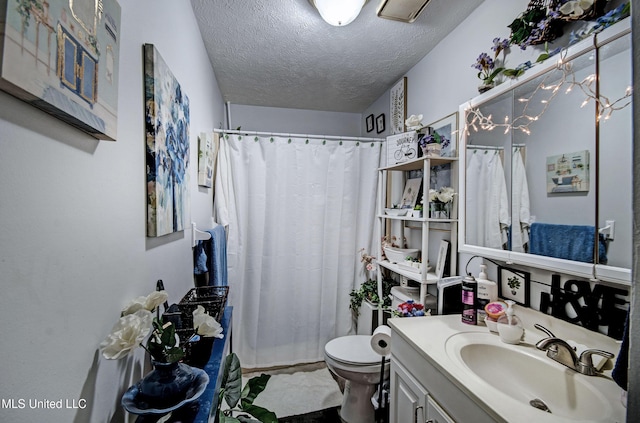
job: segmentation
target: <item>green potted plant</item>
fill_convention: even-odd
[[[264,408],[254,404],[255,399],[266,388],[270,375],[264,373],[259,376],[249,379],[243,389],[242,384],[242,372],[239,359],[235,353],[231,353],[225,359],[222,382],[218,397],[217,415],[219,423],[242,423],[249,422],[278,423],[275,413]],[[223,399],[229,409],[222,410]]]

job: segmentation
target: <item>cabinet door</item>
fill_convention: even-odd
[[[421,423],[426,421],[427,411],[427,401],[428,393],[424,387],[408,373],[406,369],[392,358],[391,363],[390,375],[391,389],[390,412],[390,423]]]
[[[427,412],[427,418],[426,423],[455,423],[455,421],[428,395]]]

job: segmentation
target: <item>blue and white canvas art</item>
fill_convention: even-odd
[[[144,44],[144,55],[145,104],[146,116],[146,161],[147,183],[147,236],[156,237],[184,230],[186,217],[190,202],[189,191],[189,99],[153,44]]]

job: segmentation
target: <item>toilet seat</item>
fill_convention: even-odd
[[[336,338],[328,342],[325,346],[325,355],[334,361],[344,365],[357,367],[370,366],[379,366],[381,361],[381,356],[373,350],[370,343],[371,337],[367,335],[350,335]],[[389,356],[387,356],[385,361],[389,361]]]

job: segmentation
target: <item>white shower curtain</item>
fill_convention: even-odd
[[[510,223],[508,200],[504,172],[500,155],[498,150],[486,150],[478,147],[470,146],[467,149],[466,192],[466,242],[470,244],[492,248],[502,249],[507,242],[507,229]]]
[[[228,252],[229,304],[234,306],[233,327],[233,347],[245,368],[268,367],[323,360],[324,344],[333,338],[351,332],[352,320],[349,306],[351,289],[365,281],[356,276],[362,274],[359,249],[371,247],[375,213],[375,194],[381,143],[281,137],[264,137],[226,134],[221,139],[214,205],[217,221],[228,226]]]

